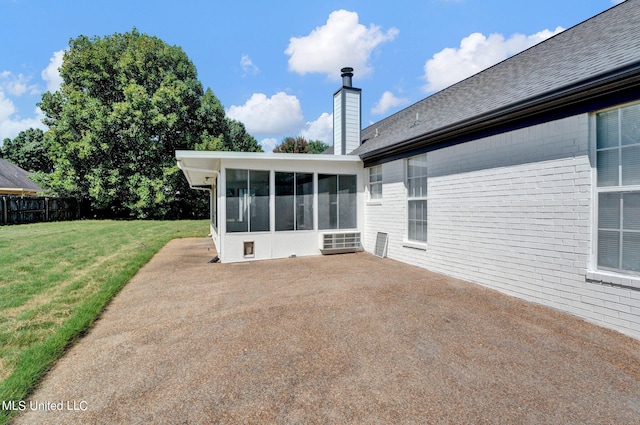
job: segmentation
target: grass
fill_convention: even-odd
[[[208,231],[208,221],[82,221],[32,224],[0,227],[0,402],[25,400],[40,380],[71,344],[87,331],[109,302],[135,273],[163,246],[172,239],[182,237],[204,237]],[[0,409],[0,424],[4,424],[15,412]]]

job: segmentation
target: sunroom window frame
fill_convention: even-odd
[[[274,175],[274,200],[275,204],[274,209],[276,220],[274,231],[279,232],[291,232],[314,231],[316,230],[316,225],[314,221],[315,212],[314,199],[316,188],[316,177],[315,173],[311,172],[281,171],[275,170]],[[292,184],[293,188],[293,193],[292,198],[293,202],[291,211],[293,219],[293,229],[278,229],[278,218],[277,189],[278,191],[277,178],[277,174],[289,174],[293,176]],[[302,205],[306,205],[306,202],[310,202],[310,228],[301,228],[299,218],[299,212],[298,208],[300,205],[299,200],[302,199]],[[303,175],[311,177],[311,193],[302,194],[298,193],[299,190],[298,177]],[[304,198],[310,195],[311,199]]]
[[[270,215],[270,200],[267,204],[267,229],[262,229],[256,230],[252,229],[253,216],[256,211],[254,209],[257,204],[256,195],[251,195],[252,185],[251,173],[266,173],[270,176],[267,181],[267,199],[271,197],[271,170],[239,168],[230,167],[225,169],[225,191],[228,191],[228,175],[231,170],[246,174],[246,193],[241,197],[230,197],[225,194],[225,234],[232,234],[267,233],[271,232]],[[229,216],[228,211],[229,200],[235,198],[239,199],[239,206],[246,203],[246,217],[243,216],[246,222],[247,230],[229,230]]]

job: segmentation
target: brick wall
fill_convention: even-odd
[[[584,114],[458,145],[428,153],[428,240],[425,246],[406,243],[406,198],[404,160],[383,164],[383,197],[381,201],[366,204],[365,249],[372,251],[377,231],[389,233],[388,257],[448,275],[478,283],[524,299],[560,309],[636,337],[640,337],[640,298],[637,290],[612,287],[584,281],[590,264],[591,238],[591,168],[589,160],[589,116]]]

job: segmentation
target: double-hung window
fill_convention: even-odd
[[[597,263],[599,268],[635,273],[640,272],[640,103],[602,112],[596,114],[596,145],[598,218],[597,223]]]
[[[374,167],[369,168],[369,190],[370,200],[377,200],[382,199],[382,165],[372,166]]]
[[[407,236],[409,241],[423,242],[427,242],[427,159],[426,154],[407,159],[407,181],[406,183],[408,192],[407,197],[408,203],[407,207],[408,211],[407,218],[408,231]]]

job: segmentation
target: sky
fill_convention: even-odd
[[[362,126],[366,127],[452,84],[478,72],[622,2],[618,0],[547,0],[525,1],[501,0],[347,0],[302,1],[192,0],[175,1],[157,0],[0,0],[0,141],[17,136],[20,131],[33,127],[45,129],[42,112],[36,107],[44,92],[57,90],[62,82],[57,71],[70,40],[80,35],[102,37],[132,30],[158,37],[168,44],[180,46],[195,65],[204,88],[210,87],[223,105],[229,117],[241,121],[267,152],[288,136],[299,136],[332,144],[332,96],[341,86],[340,68],[354,67],[353,86],[362,89]]]

